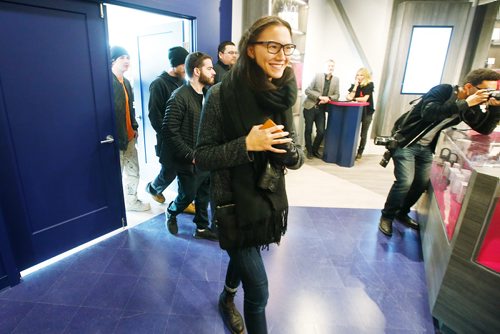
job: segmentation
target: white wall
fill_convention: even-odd
[[[241,0],[233,0],[232,3],[232,35],[231,39],[237,46],[242,33],[242,21],[243,1]]]
[[[347,90],[353,81],[356,71],[364,65],[355,47],[333,0],[309,0],[309,16],[308,20],[306,48],[304,63],[304,83],[308,84],[316,72],[322,72],[324,68],[324,61],[329,58],[333,58],[336,62],[336,67],[334,75],[340,78],[340,93],[341,99],[345,97]],[[373,79],[375,86],[375,100],[377,100],[379,83],[383,66],[388,37],[392,6],[393,0],[343,0],[341,2],[367,58],[372,71]]]

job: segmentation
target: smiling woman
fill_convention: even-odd
[[[224,289],[220,296],[219,307],[224,321],[233,333],[244,333],[243,319],[232,301],[239,285],[243,282],[244,294],[244,316],[248,334],[267,334],[265,310],[268,297],[268,283],[265,269],[259,249],[280,241],[287,228],[288,204],[284,180],[285,168],[298,169],[303,163],[303,152],[295,143],[292,108],[297,96],[297,87],[293,71],[289,66],[290,56],[295,48],[290,27],[287,22],[276,16],[269,16],[258,19],[242,37],[239,44],[240,57],[235,65],[222,80],[209,91],[202,115],[195,158],[197,165],[203,169],[211,171],[211,202],[216,205],[215,218],[218,226],[220,247],[228,251],[229,259]],[[271,118],[278,125],[263,127],[263,123]]]

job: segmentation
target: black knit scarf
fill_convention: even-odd
[[[286,233],[288,209],[288,205],[283,174],[280,179],[276,191],[272,192],[258,188],[257,183],[268,162],[268,154],[264,152],[252,152],[253,162],[231,168],[231,184],[239,228],[245,234],[242,246],[263,246],[275,242],[279,242],[282,234]],[[284,125],[286,130],[291,130],[293,125],[293,118],[291,108],[295,102],[297,95],[297,88],[295,79],[292,74],[289,80],[275,90],[259,92],[251,90],[249,86],[234,73],[230,72],[223,80],[221,86],[221,107],[224,118],[224,132],[227,140],[232,140],[247,135],[254,125],[262,124],[270,117],[275,123]],[[288,67],[285,71],[292,71]]]

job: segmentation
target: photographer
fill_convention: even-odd
[[[483,134],[490,134],[495,128],[500,118],[500,101],[490,96],[492,89],[497,89],[497,80],[500,80],[500,74],[490,69],[477,69],[470,72],[466,77],[461,86],[452,86],[448,84],[441,84],[432,88],[408,114],[402,116],[396,121],[392,132],[397,140],[397,145],[389,151],[393,157],[395,180],[390,190],[383,209],[378,229],[387,236],[392,236],[392,222],[394,218],[411,228],[418,229],[418,223],[408,216],[410,209],[417,201],[427,187],[432,160],[439,133],[442,129],[455,125],[463,121],[473,129]]]

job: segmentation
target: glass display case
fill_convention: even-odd
[[[500,191],[500,128],[488,136],[479,134],[471,130],[446,129],[440,133],[431,170],[431,181],[427,192],[419,201],[417,210],[425,269],[429,304],[432,315],[439,323],[458,333],[500,333],[500,321],[498,303],[500,299]]]
[[[495,207],[483,240],[479,248],[479,253],[476,260],[478,263],[486,267],[495,272],[500,273],[500,199],[497,193],[495,200]]]
[[[473,170],[480,167],[500,167],[500,132],[495,132],[487,136],[479,134],[472,130],[454,130],[450,129],[443,132],[436,147],[435,156],[432,166],[430,178],[447,235],[449,241],[451,240],[461,211],[463,200],[466,194],[470,178]]]

